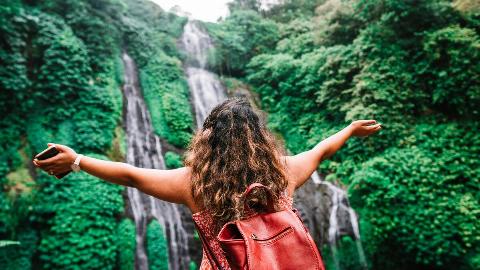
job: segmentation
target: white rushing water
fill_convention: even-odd
[[[351,227],[349,231],[353,232],[352,237],[355,239],[358,255],[359,264],[365,269],[367,268],[366,260],[361,242],[357,216],[354,210],[350,206],[346,191],[338,187],[327,181],[321,179],[317,171],[312,174],[311,178],[315,185],[322,185],[329,191],[325,194],[330,194],[331,205],[329,210],[328,231],[328,240],[331,250],[334,264],[337,270],[341,270],[341,263],[338,257],[338,250],[337,243],[342,235],[342,227],[345,227],[345,224],[341,224],[339,217],[342,216],[342,212],[347,213],[346,218],[349,220],[343,220],[342,223],[348,223]]]
[[[197,127],[201,127],[205,119],[214,107],[226,99],[225,89],[218,79],[217,75],[207,70],[208,58],[209,53],[214,49],[213,44],[211,39],[207,32],[203,29],[197,21],[189,20],[185,26],[181,39],[181,46],[187,56],[185,71],[193,101]]]
[[[187,269],[190,260],[188,250],[187,234],[182,221],[178,205],[159,200],[149,195],[143,193],[136,188],[128,187],[128,198],[134,217],[136,228],[136,256],[135,269],[140,270],[149,270],[148,261],[145,246],[145,240],[147,224],[151,218],[156,219],[163,228],[163,232],[168,241],[169,261],[169,269]],[[137,71],[133,60],[125,52],[122,56],[125,72],[124,78],[125,82],[123,88],[125,104],[124,115],[127,137],[127,163],[142,168],[165,169],[165,165],[159,138],[154,134],[149,113],[143,98],[139,87]]]

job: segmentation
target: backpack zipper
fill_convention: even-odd
[[[250,236],[251,239],[262,242],[268,242],[275,241],[280,238],[292,231],[293,231],[293,228],[290,226],[281,231],[277,234],[269,237],[265,239],[259,239],[258,236],[253,233]]]

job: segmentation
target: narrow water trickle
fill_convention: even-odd
[[[159,200],[132,187],[127,188],[128,199],[136,225],[136,248],[135,269],[140,270],[148,270],[148,260],[146,252],[145,242],[147,223],[153,218],[157,220],[162,227],[168,242],[169,262],[169,269],[175,270],[180,269],[188,269],[188,265],[190,261],[188,249],[187,234],[182,221],[180,211],[178,205]],[[165,169],[165,165],[161,146],[159,138],[154,134],[149,113],[143,98],[139,87],[137,71],[133,59],[125,53],[122,56],[125,71],[123,91],[125,103],[124,114],[124,120],[127,136],[127,163],[142,168]]]

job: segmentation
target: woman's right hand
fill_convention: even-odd
[[[369,136],[370,135],[375,133],[381,129],[381,124],[376,122],[375,120],[357,120],[352,122],[349,126],[351,128],[352,136],[361,137]]]

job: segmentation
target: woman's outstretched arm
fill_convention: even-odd
[[[293,156],[286,156],[287,169],[289,177],[289,180],[291,187],[290,191],[292,191],[305,183],[316,169],[322,161],[330,157],[338,151],[351,136],[364,137],[372,134],[381,129],[381,125],[374,120],[357,120],[333,135],[320,142],[311,149]]]
[[[82,156],[80,163],[80,168],[85,172],[92,175],[109,182],[125,186],[135,187],[143,192],[163,200],[176,203],[185,203],[185,195],[190,193],[185,181],[189,172],[186,167],[170,170],[148,169],[136,167],[126,163],[102,160],[87,156]],[[53,174],[57,175],[70,170],[70,166],[75,161],[77,154],[74,150],[65,145],[55,144],[55,146],[60,153],[53,157],[45,160],[40,160],[34,159],[33,163],[48,173],[52,172]]]

